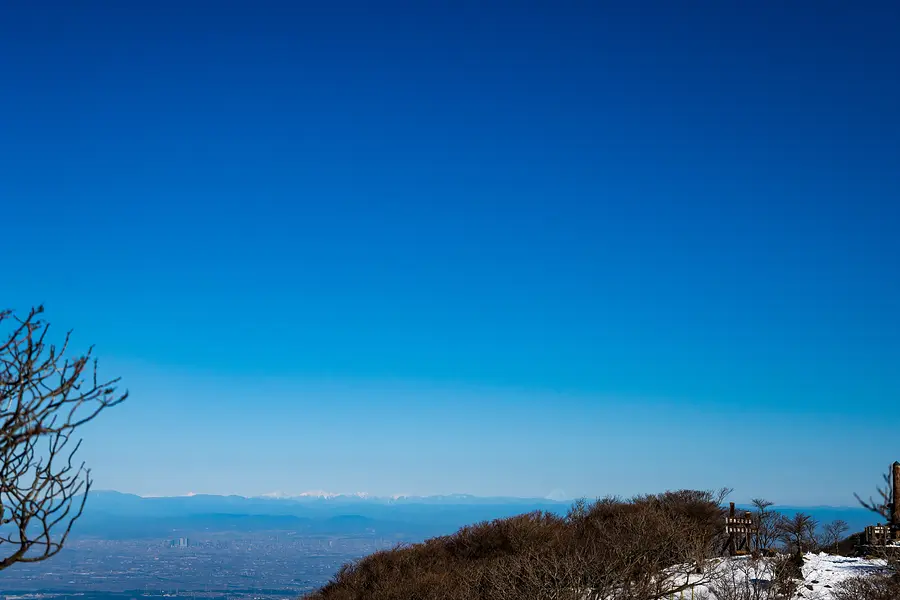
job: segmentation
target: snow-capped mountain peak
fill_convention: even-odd
[[[267,493],[259,495],[260,498],[283,499],[287,499],[291,497],[291,495],[285,493],[280,491],[276,491]]]
[[[311,491],[308,491],[297,494],[296,497],[301,498],[323,498],[327,499],[336,497],[340,495],[340,494],[329,492],[322,490],[315,490]]]
[[[294,494],[290,494],[278,491],[262,494],[259,498],[280,499],[324,499],[347,498],[369,499],[373,497],[368,492],[344,493],[337,493],[320,490],[312,490]]]

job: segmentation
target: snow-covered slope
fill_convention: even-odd
[[[806,554],[803,570],[804,581],[800,591],[800,598],[829,600],[833,597],[831,592],[835,585],[848,578],[878,572],[884,565],[883,561],[829,555],[823,553],[819,554]]]
[[[834,600],[833,590],[841,582],[852,577],[871,574],[879,572],[884,565],[883,561],[830,555],[823,553],[805,555],[803,570],[803,579],[793,600]],[[695,598],[709,598],[709,600],[720,600],[715,592],[717,587],[729,587],[733,590],[742,587],[748,580],[763,588],[768,585],[771,574],[764,561],[752,562],[749,557],[736,557],[718,562],[711,576],[719,582],[697,585],[693,590]],[[765,594],[760,595],[765,599]]]

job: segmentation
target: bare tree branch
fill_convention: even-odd
[[[37,562],[52,557],[62,549],[76,520],[81,516],[91,484],[90,471],[74,459],[81,442],[72,438],[79,427],[91,421],[102,411],[123,402],[128,394],[115,392],[118,379],[100,383],[96,361],[92,357],[93,347],[82,356],[66,358],[71,332],[66,333],[60,347],[47,343],[49,324],[40,318],[44,307],[31,309],[26,317],[20,318],[8,310],[0,312],[0,328],[9,329],[7,336],[0,344],[0,489],[0,571],[16,563]]]

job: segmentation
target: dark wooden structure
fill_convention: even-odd
[[[751,548],[751,537],[754,530],[754,521],[750,512],[746,512],[741,516],[736,516],[735,505],[732,501],[729,507],[729,514],[725,519],[725,532],[728,536],[726,546],[729,554],[733,556],[740,552],[749,552]]]
[[[877,525],[875,526],[868,526],[864,529],[863,536],[863,543],[868,546],[876,546],[885,545],[891,538],[891,526]]]

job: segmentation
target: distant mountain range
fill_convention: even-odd
[[[467,524],[539,510],[564,514],[569,503],[543,499],[500,497],[491,498],[460,494],[421,497],[409,496],[381,497],[359,494],[308,493],[291,496],[276,494],[254,497],[195,494],[171,497],[146,497],[112,491],[92,491],[88,497],[85,513],[76,525],[75,535],[115,539],[157,537],[188,532],[285,531],[321,535],[369,535],[401,537],[405,539],[423,539],[431,536],[448,534]]]
[[[458,493],[454,494],[421,496],[402,494],[387,496],[372,495],[365,492],[347,493],[335,493],[318,490],[292,494],[273,492],[255,496],[222,495],[190,493],[182,496],[142,496],[109,490],[93,491],[91,497],[102,497],[106,500],[115,499],[120,502],[144,500],[153,501],[170,501],[192,499],[196,502],[226,500],[232,503],[263,501],[271,501],[305,503],[324,501],[330,502],[357,503],[361,502],[389,504],[407,503],[414,504],[480,504],[484,505],[509,504],[570,504],[571,501],[548,497],[538,498],[503,496],[487,497]]]
[[[365,492],[348,493],[334,493],[323,491],[309,491],[293,495],[276,492],[261,495],[254,498],[301,501],[316,500],[354,501],[365,501],[389,503],[401,503],[452,504],[489,504],[504,503],[564,502],[547,497],[541,498],[499,497],[481,497],[469,494],[430,495],[426,496],[402,494],[397,494],[389,496],[378,496],[369,494]]]
[[[159,537],[178,532],[290,531],[318,535],[360,535],[397,536],[407,539],[418,539],[451,533],[464,525],[535,511],[545,511],[564,515],[571,502],[542,498],[480,497],[468,494],[381,497],[364,494],[338,494],[322,492],[308,492],[294,495],[274,494],[252,497],[197,494],[172,497],[144,497],[112,491],[92,491],[88,499],[85,512],[76,527],[75,535],[115,538],[136,538]],[[854,532],[878,521],[878,517],[864,509],[855,507],[819,507],[775,506],[774,510],[790,515],[798,511],[808,512],[823,524],[838,519],[846,520]]]

